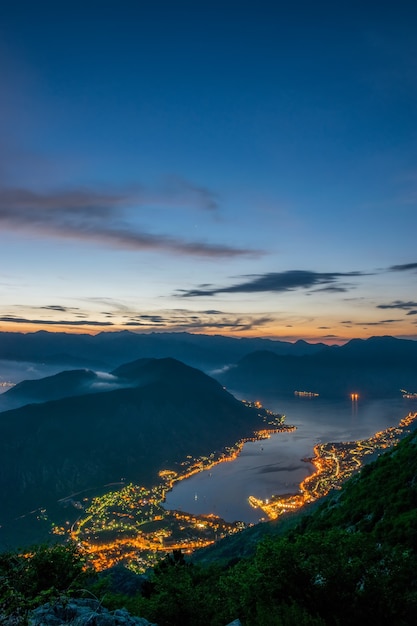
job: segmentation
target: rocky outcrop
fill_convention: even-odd
[[[64,624],[70,624],[74,626],[157,626],[143,618],[131,616],[125,608],[117,609],[111,612],[101,606],[100,601],[93,599],[73,599],[65,598],[54,603],[47,603],[39,607],[31,612],[28,622],[29,626],[60,626]]]
[[[28,626],[62,626],[69,623],[73,626],[157,626],[157,624],[153,624],[143,618],[131,616],[127,610],[123,608],[110,611],[102,607],[100,602],[95,599],[75,599],[63,598],[55,603],[47,603],[32,611],[29,617]],[[226,626],[242,626],[241,621],[237,619]],[[20,622],[16,622],[12,625],[14,626]]]

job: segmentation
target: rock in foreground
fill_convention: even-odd
[[[59,626],[63,624],[73,624],[79,626],[121,626],[156,626],[143,618],[131,616],[126,609],[118,609],[111,612],[101,606],[100,601],[93,599],[71,599],[65,598],[55,603],[47,603],[39,607],[32,612],[29,619],[29,626]]]

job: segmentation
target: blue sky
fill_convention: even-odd
[[[342,342],[351,337],[392,334],[401,337],[417,338],[417,257],[415,242],[417,219],[417,39],[415,35],[417,8],[413,2],[276,2],[165,2],[18,2],[2,2],[0,21],[0,76],[2,96],[0,126],[0,329],[28,332],[40,329],[95,333],[103,330],[164,331],[168,330]]]

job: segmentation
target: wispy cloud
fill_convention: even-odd
[[[337,272],[322,273],[318,272],[303,270],[290,270],[283,272],[273,272],[255,276],[249,280],[225,287],[218,287],[207,285],[203,285],[198,288],[189,290],[178,290],[178,295],[185,297],[211,296],[221,293],[247,293],[270,292],[282,292],[291,291],[299,289],[311,289],[317,286],[323,285],[324,287],[320,290],[343,291],[347,291],[347,286],[335,286],[334,283],[349,278],[355,278],[366,274],[358,271],[345,273]]]
[[[20,307],[27,311],[31,311],[34,315],[6,315],[0,316],[0,323],[32,325],[38,327],[46,326],[79,327],[102,329],[109,327],[116,329],[126,328],[126,329],[142,331],[153,329],[159,331],[174,332],[178,331],[189,332],[197,331],[210,332],[221,330],[232,332],[243,332],[267,325],[276,320],[272,316],[267,315],[241,314],[216,310],[210,311],[194,311],[186,309],[168,309],[157,312],[141,312],[129,311],[127,306],[114,300],[114,311],[102,312],[100,318],[91,319],[91,315],[78,309],[72,309],[57,305],[43,306],[36,309],[32,307]],[[70,313],[64,320],[60,317],[52,317],[54,313],[58,314],[63,312]],[[40,311],[49,311],[45,316],[39,315]]]
[[[314,293],[318,292],[343,293],[349,291],[349,287],[338,286],[334,286],[330,285],[322,288],[316,289],[315,288]]]
[[[353,326],[382,326],[400,322],[403,320],[399,319],[384,319],[386,320],[370,321],[359,321],[355,322],[349,321],[344,321],[340,322],[341,324]]]
[[[70,312],[79,311],[78,307],[67,307],[60,305],[46,305],[48,306],[44,306],[40,307],[41,309],[46,310],[58,312]]]
[[[0,322],[3,322],[17,324],[29,324],[39,326],[46,325],[69,326],[99,326],[97,327],[106,326],[114,326],[113,322],[105,322],[89,320],[66,320],[58,319],[54,320],[48,319],[35,319],[25,318],[14,316],[0,316]]]
[[[387,304],[383,304],[377,305],[377,308],[384,309],[398,309],[406,311],[410,311],[412,309],[417,308],[417,302],[415,301],[405,301],[397,300]]]
[[[140,205],[144,202],[139,193],[100,193],[90,189],[62,190],[48,193],[19,188],[2,188],[0,190],[0,224],[3,229],[35,233],[42,236],[64,238],[92,242],[113,247],[140,251],[145,250],[161,251],[190,256],[219,257],[259,256],[257,251],[202,241],[189,241],[166,234],[155,234],[136,228],[129,222],[127,208]],[[201,188],[192,188],[192,194],[200,199],[204,208],[215,209],[215,204],[208,190]]]
[[[122,322],[122,326],[143,328],[144,327],[153,327],[173,331],[181,330],[186,331],[204,330],[209,332],[213,330],[244,331],[252,330],[253,328],[266,325],[274,321],[274,317],[268,316],[245,315],[218,311],[191,311],[187,309],[169,309],[160,314],[144,314],[132,315]]]
[[[417,263],[407,263],[409,264],[394,265],[390,267],[389,266],[389,271],[410,271],[417,270]]]

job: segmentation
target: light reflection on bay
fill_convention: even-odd
[[[318,441],[327,442],[349,441],[368,438],[376,432],[397,424],[408,412],[417,410],[417,401],[403,398],[352,402],[348,399],[337,401],[318,398],[282,398],[271,396],[256,397],[268,409],[286,415],[286,424],[298,426],[296,431],[273,434],[270,439],[246,443],[240,455],[235,461],[223,463],[177,483],[166,499],[165,508],[181,510],[196,514],[216,514],[228,521],[240,520],[255,523],[262,517],[262,513],[250,507],[246,499],[251,495],[264,500],[274,494],[298,493],[300,483],[312,470],[312,465],[305,460],[313,455],[313,447]]]

